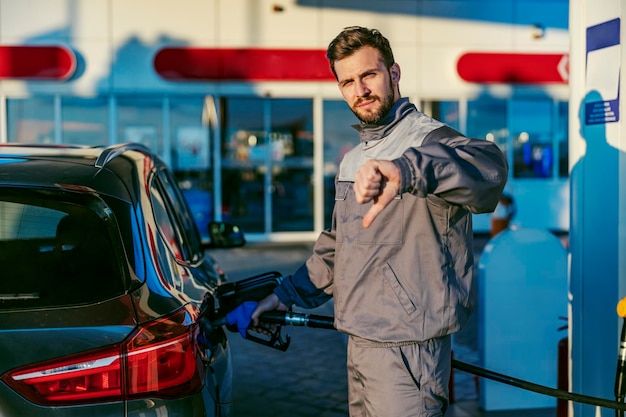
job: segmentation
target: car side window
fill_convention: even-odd
[[[175,218],[180,229],[181,237],[188,247],[189,252],[189,260],[195,260],[197,256],[201,253],[201,239],[196,224],[183,194],[176,184],[176,181],[169,171],[165,170],[161,170],[158,174],[159,179],[175,214]]]
[[[158,179],[155,178],[150,187],[151,195],[151,201],[156,222],[160,236],[176,259],[182,261],[186,260],[186,256],[184,253],[181,243],[182,240],[176,224],[171,217],[167,207],[167,201],[160,189],[159,183]]]
[[[154,213],[160,232],[176,259],[187,262],[192,262],[197,260],[198,255],[199,239],[197,231],[194,224],[190,225],[186,214],[188,210],[181,198],[181,194],[177,190],[176,185],[172,182],[172,178],[168,176],[166,171],[159,171],[151,183],[151,195]]]

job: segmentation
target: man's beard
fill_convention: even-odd
[[[394,102],[394,96],[393,92],[389,92],[391,93],[384,97],[384,100],[380,100],[377,96],[371,96],[366,99],[374,99],[380,103],[381,103],[381,107],[376,111],[372,113],[366,112],[360,112],[360,113],[356,110],[359,103],[358,101],[354,107],[350,107],[352,111],[355,115],[362,123],[369,124],[380,124],[384,119],[390,110],[393,106]]]

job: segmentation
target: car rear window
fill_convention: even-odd
[[[123,279],[104,220],[88,208],[74,203],[65,204],[43,198],[3,199],[0,195],[0,310],[64,306],[88,303],[104,300],[120,294],[124,291]]]

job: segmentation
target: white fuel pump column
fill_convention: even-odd
[[[570,389],[578,393],[614,400],[614,382],[621,322],[616,315],[616,303],[626,295],[625,257],[626,243],[626,160],[625,156],[626,146],[622,124],[625,115],[624,96],[626,59],[623,14],[626,9],[626,0],[570,0],[570,106],[569,151],[571,200],[570,215],[570,286],[569,291]],[[575,403],[570,406],[574,416],[614,416],[614,411]]]

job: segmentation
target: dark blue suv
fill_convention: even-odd
[[[221,327],[204,329],[198,323],[203,299],[211,296],[226,277],[212,257],[208,255],[184,197],[164,163],[147,148],[136,144],[124,144],[103,148],[1,144],[0,153],[0,415],[9,417],[38,416],[231,416],[232,361],[226,336]],[[224,247],[244,245],[243,234],[230,224],[212,223],[209,230],[215,246]]]

